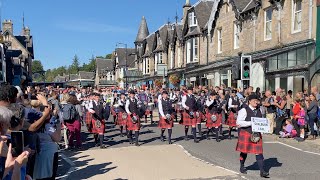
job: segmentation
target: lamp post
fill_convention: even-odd
[[[124,45],[125,47],[125,69],[124,73],[125,79],[125,86],[126,90],[128,87],[128,83],[127,74],[126,74],[128,69],[127,62],[127,55],[128,57],[127,48],[127,44],[126,43],[122,43],[118,42],[116,46],[120,45]]]

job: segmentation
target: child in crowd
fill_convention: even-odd
[[[298,124],[300,128],[300,138],[303,139],[305,138],[305,123],[306,125],[305,118],[305,113],[306,115],[304,108],[305,110],[306,104],[303,102],[301,102],[300,105],[300,111],[296,117],[298,118]]]
[[[283,138],[292,138],[296,136],[297,134],[297,133],[292,124],[291,119],[286,119],[286,120],[285,124],[286,123],[283,127],[283,130],[279,132],[280,134],[280,136],[278,137]]]

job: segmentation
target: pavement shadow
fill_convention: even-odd
[[[277,167],[281,167],[283,163],[279,162],[277,158],[267,158],[269,159],[265,159],[264,162],[264,167],[265,171],[269,172],[270,170],[271,169]],[[259,168],[257,162],[256,162],[251,165],[245,168],[248,170],[259,170]]]
[[[117,166],[109,167],[107,167],[112,165],[111,161],[106,163],[98,164],[94,165],[90,165],[84,168],[77,170],[74,171],[69,178],[70,179],[74,179],[72,178],[79,179],[89,179],[93,177],[93,176],[100,175],[104,174],[116,168],[117,168]]]

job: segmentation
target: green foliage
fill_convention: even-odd
[[[39,72],[44,71],[43,66],[40,60],[33,60],[32,63],[32,72]]]
[[[62,76],[65,74],[78,74],[79,71],[94,72],[96,67],[95,59],[94,55],[90,58],[88,63],[83,63],[80,67],[79,59],[77,55],[75,55],[73,59],[72,64],[69,66],[63,66],[52,69],[48,69],[45,74],[45,78],[47,82],[53,82],[57,76]],[[103,58],[105,57],[100,57]]]

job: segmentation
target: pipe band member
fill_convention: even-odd
[[[101,149],[103,149],[107,147],[103,144],[105,129],[105,110],[103,104],[104,103],[100,101],[100,94],[96,93],[93,93],[92,96],[92,100],[89,105],[89,110],[88,110],[91,116],[90,116],[92,120],[92,133],[94,133],[94,137],[96,145],[97,146],[99,146],[99,144]],[[99,142],[101,143],[98,143],[98,137],[100,141]]]
[[[135,92],[136,91],[132,90],[130,91],[129,92],[129,98],[127,99],[125,108],[127,113],[127,127],[130,144],[133,144],[133,138],[132,136],[134,130],[135,134],[135,145],[138,146],[139,146],[139,142],[138,140],[139,136],[140,124],[139,111],[137,101],[138,103],[138,99],[135,96]]]
[[[219,142],[220,142],[219,133],[219,127],[220,127],[222,122],[222,118],[221,111],[222,111],[221,107],[217,98],[217,94],[214,92],[212,92],[206,102],[206,106],[208,107],[206,115],[207,120],[206,121],[206,126],[208,129],[206,136],[209,141],[209,134],[210,132],[215,133],[216,141]]]
[[[198,111],[197,118],[197,127],[199,132],[199,136],[202,137],[201,124],[201,123],[205,118],[205,106],[206,100],[207,98],[205,94],[207,93],[203,90],[201,90],[200,95],[200,96],[197,100],[197,107]]]
[[[258,102],[259,104],[258,96],[254,95],[249,95],[248,98],[249,105],[241,109],[238,114],[237,121],[237,126],[239,127],[238,132],[238,143],[237,141],[236,151],[240,151],[240,172],[245,174],[247,173],[246,169],[244,165],[248,153],[255,154],[256,156],[257,163],[259,167],[260,171],[260,176],[266,178],[270,175],[264,169],[263,145],[261,133],[253,133],[252,131],[252,127],[251,118],[254,117],[262,117],[262,113],[261,113],[260,109],[257,108]],[[256,140],[254,141],[252,137],[254,134],[256,138]],[[258,137],[258,142],[257,139]]]
[[[237,91],[236,90],[232,90],[230,96],[230,97],[228,101],[228,117],[226,123],[229,127],[229,131],[228,135],[229,139],[233,138],[231,136],[232,129],[237,126],[236,124],[236,120],[240,105],[240,103],[239,99],[236,95]]]
[[[192,128],[192,132],[195,144],[199,142],[196,136],[196,127],[197,121],[196,114],[197,110],[196,101],[195,97],[193,93],[193,87],[188,87],[187,94],[182,97],[182,105],[185,110],[184,109],[183,116],[183,121],[182,123],[185,127],[185,140],[188,140],[188,130],[190,125]]]
[[[173,123],[173,119],[174,117],[173,115],[174,111],[172,107],[172,101],[169,99],[167,91],[163,91],[161,100],[158,102],[159,112],[161,116],[158,124],[158,127],[161,128],[161,141],[164,141],[164,136],[163,136],[165,129],[168,129],[168,143],[171,144],[172,144],[171,139]]]
[[[120,136],[124,138],[123,129],[126,125],[127,121],[127,117],[125,117],[126,113],[125,104],[126,106],[126,97],[124,93],[121,93],[119,100],[118,98],[119,111],[117,120],[116,124],[119,126],[120,130]]]

